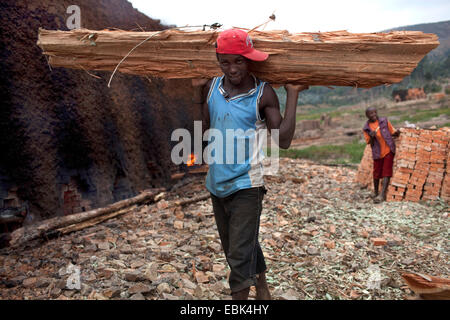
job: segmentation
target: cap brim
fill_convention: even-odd
[[[269,55],[268,54],[261,51],[259,51],[255,49],[254,48],[251,52],[244,54],[240,54],[243,56],[251,60],[256,61],[263,61],[267,59]]]

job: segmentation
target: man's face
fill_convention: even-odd
[[[249,67],[248,60],[244,57],[240,55],[224,54],[219,54],[217,55],[220,67],[222,71],[228,79],[233,85],[239,85],[242,81],[249,73]]]
[[[375,122],[378,118],[377,114],[377,110],[375,109],[370,109],[366,111],[366,115],[370,122]]]

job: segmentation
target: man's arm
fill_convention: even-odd
[[[390,132],[393,137],[398,137],[400,134],[400,130],[395,130],[391,123],[388,120],[388,128]]]
[[[284,118],[281,116],[279,102],[275,92],[269,84],[265,86],[263,95],[261,99],[261,110],[265,117],[267,126],[270,132],[273,129],[279,129],[279,147],[285,149],[289,148],[293,138],[295,130],[296,118],[296,111],[298,96],[298,92],[308,89],[308,86],[286,84],[285,89],[287,94],[286,103],[286,108]]]
[[[196,105],[201,105],[202,111],[202,129],[203,133],[210,128],[210,119],[208,105],[206,99],[211,86],[212,80],[204,79],[192,79],[192,83],[194,90],[193,98],[192,99],[193,103],[198,104]]]
[[[364,131],[363,130],[364,137],[366,141],[367,144],[373,144],[371,143],[372,141],[372,140],[368,133]]]

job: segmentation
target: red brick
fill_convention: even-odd
[[[335,242],[331,240],[332,241],[328,241],[324,243],[325,247],[329,249],[334,249],[335,247]]]
[[[406,189],[410,192],[420,190],[420,192],[423,188],[423,183],[422,185],[416,184],[418,185],[409,183],[407,186],[408,189]]]
[[[399,168],[398,172],[399,171],[401,173],[407,174],[411,174],[415,171],[413,169],[407,168]]]
[[[420,196],[422,193],[422,189],[407,189],[406,194],[408,196]]]
[[[404,194],[404,192],[391,191],[393,192],[388,192],[387,195],[393,196],[397,196],[402,198]]]
[[[383,246],[387,244],[387,240],[383,238],[372,238],[370,239],[373,245],[376,246]]]
[[[437,195],[433,196],[434,195],[424,195],[422,198],[422,200],[435,200],[439,197]]]
[[[441,140],[433,138],[433,144],[437,144],[442,146],[445,147],[448,143],[447,141],[443,140]]]
[[[391,185],[398,187],[406,188],[406,183],[402,183],[394,181],[390,183],[393,184]]]
[[[416,190],[410,191],[408,190],[406,193],[405,198],[409,198],[420,199],[421,195],[422,195],[422,191],[414,191]]]
[[[415,172],[417,170],[421,170],[428,171],[430,167],[430,164],[428,163],[416,163],[415,170],[416,168]]]
[[[415,176],[417,177],[412,177],[410,180],[411,183],[417,182],[415,183],[419,184],[424,184],[426,181],[427,177],[425,176]]]
[[[428,183],[432,183],[436,185],[441,185],[442,179],[431,177],[429,176],[426,181]]]
[[[420,201],[420,197],[406,197],[405,196],[404,201],[416,202]]]

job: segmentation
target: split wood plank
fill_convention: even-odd
[[[292,34],[286,31],[252,31],[250,34],[256,49],[266,52],[270,55],[267,61],[252,63],[251,70],[258,78],[273,84],[293,83],[297,84],[318,85],[354,86],[368,88],[380,85],[400,82],[404,77],[410,74],[425,55],[440,44],[435,34],[427,34],[416,31],[397,31],[386,33],[350,33],[345,31]],[[128,56],[119,67],[118,72],[139,75],[147,75],[169,79],[184,78],[211,78],[221,74],[217,61],[214,46],[219,30],[197,31],[166,30],[154,32],[136,32],[117,30],[96,30],[81,29],[65,31],[39,29],[38,44],[49,58],[49,63],[54,67],[62,67],[87,70],[113,71],[119,63],[136,45],[148,39]]]

